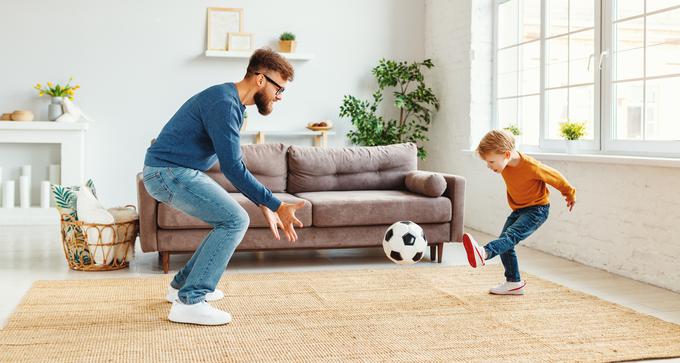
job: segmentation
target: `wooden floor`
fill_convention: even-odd
[[[0,326],[4,325],[6,320],[34,281],[54,279],[87,279],[157,275],[162,274],[156,253],[142,253],[137,246],[136,255],[129,269],[109,272],[81,272],[68,270],[56,227],[3,226],[0,230],[0,289],[2,296],[0,307]],[[563,285],[680,325],[680,294],[612,274],[524,247],[518,247],[518,252],[521,270]],[[400,268],[387,260],[381,248],[369,249],[328,250],[322,251],[295,251],[244,253],[236,253],[228,268],[226,273],[318,270],[371,268]],[[467,265],[462,245],[449,243],[445,245],[443,265]],[[181,267],[190,255],[172,255],[170,263],[171,273]],[[481,243],[490,240],[491,236],[475,231],[471,231]],[[429,266],[431,262],[423,260],[419,266]],[[501,263],[497,257],[489,263]],[[503,281],[503,276],[499,276],[499,283]],[[527,293],[532,293],[530,284]]]

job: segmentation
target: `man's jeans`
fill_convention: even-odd
[[[186,265],[177,273],[171,283],[172,287],[179,290],[179,300],[185,304],[194,304],[203,301],[207,293],[214,291],[225,268],[234,251],[244,236],[249,224],[249,217],[245,210],[230,196],[226,190],[201,171],[179,167],[155,167],[145,166],[143,172],[144,185],[151,196],[155,199],[213,226],[213,230],[207,235]]]
[[[507,219],[502,232],[499,238],[488,243],[484,248],[487,255],[487,260],[499,255],[505,269],[505,277],[508,282],[517,282],[521,281],[517,257],[514,248],[515,245],[527,238],[534,232],[547,220],[549,213],[549,205],[542,205],[523,208],[513,211]]]

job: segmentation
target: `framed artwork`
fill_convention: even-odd
[[[237,8],[207,8],[207,50],[227,50],[228,34],[232,32],[238,33],[243,32],[243,9]]]
[[[243,32],[229,32],[227,40],[227,51],[248,51],[253,49],[254,35],[251,33]]]

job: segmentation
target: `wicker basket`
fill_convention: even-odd
[[[134,245],[139,232],[139,220],[112,224],[92,224],[79,221],[70,221],[70,215],[61,215],[61,235],[65,256],[69,266],[72,270],[89,271],[105,271],[121,269],[129,266],[128,258],[131,258],[134,251]]]

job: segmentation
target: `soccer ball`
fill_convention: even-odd
[[[399,221],[390,226],[385,233],[383,241],[383,247],[386,254],[389,259],[398,264],[413,264],[421,260],[427,247],[427,241],[423,229],[418,225],[410,221]]]

